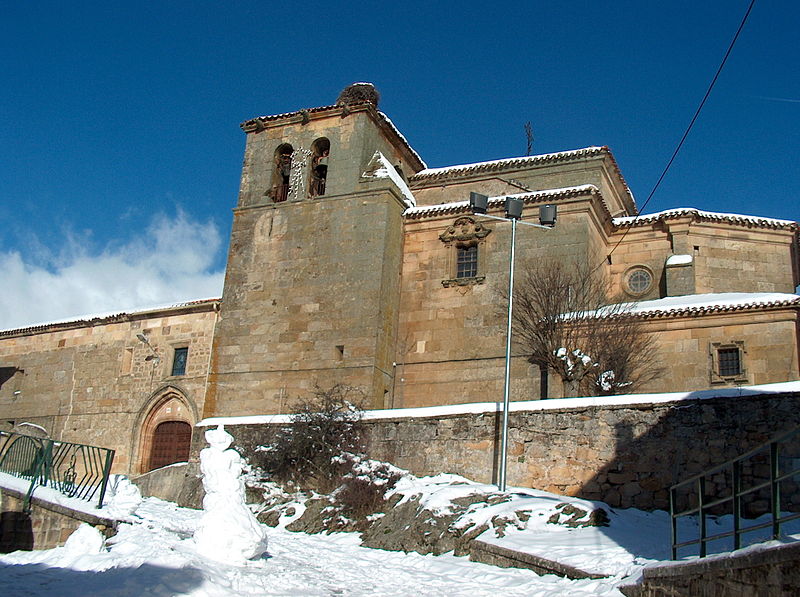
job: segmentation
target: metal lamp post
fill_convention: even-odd
[[[505,212],[505,217],[495,216],[487,214],[488,202],[488,197],[478,193],[470,192],[470,205],[473,214],[493,219],[511,222],[511,237],[509,267],[508,300],[506,339],[505,372],[504,379],[503,412],[501,439],[501,449],[498,485],[500,491],[506,491],[507,471],[508,424],[509,416],[512,327],[516,228],[517,223],[547,230],[551,229],[555,224],[557,216],[557,209],[555,205],[540,205],[539,224],[521,221],[524,202],[520,199],[513,197],[506,197],[504,202]]]

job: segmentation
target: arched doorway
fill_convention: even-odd
[[[188,460],[190,449],[192,426],[182,421],[165,421],[158,424],[153,433],[148,470],[152,470],[178,462],[184,462]]]
[[[178,462],[186,462],[189,457],[193,425],[196,415],[195,410],[183,392],[171,386],[159,390],[140,413],[141,426],[134,470],[143,473]]]

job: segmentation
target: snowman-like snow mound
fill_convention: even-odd
[[[234,450],[229,448],[234,438],[220,427],[206,431],[205,436],[209,446],[200,452],[202,480],[206,494],[203,500],[204,511],[194,535],[197,552],[209,558],[231,564],[243,564],[246,560],[258,558],[267,551],[267,539],[265,530],[246,506],[244,481],[242,477],[243,463],[241,456]]]

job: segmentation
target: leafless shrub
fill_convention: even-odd
[[[342,507],[342,512],[348,516],[356,518],[362,518],[381,509],[386,492],[393,487],[402,476],[403,471],[387,463],[369,460],[353,454],[345,454],[341,459],[342,463],[350,470],[344,475],[342,484],[334,493],[335,501]]]
[[[347,463],[341,460],[341,454],[362,451],[362,432],[361,428],[363,392],[350,386],[338,384],[328,389],[316,388],[309,397],[297,401],[291,419],[291,424],[281,429],[272,444],[259,452],[260,462],[255,463],[268,473],[273,480],[303,488],[327,492],[338,486],[347,470]]]

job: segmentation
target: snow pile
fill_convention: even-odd
[[[242,475],[244,463],[240,455],[229,447],[234,438],[220,427],[206,431],[205,437],[210,446],[201,451],[200,456],[203,485],[206,493],[203,502],[204,513],[194,534],[194,540],[199,553],[209,558],[232,564],[241,564],[245,561],[262,556],[266,552],[267,542],[265,530],[257,521],[245,503],[245,487]]]
[[[127,520],[136,509],[142,501],[142,497],[138,487],[131,482],[125,475],[113,475],[109,478],[106,496],[104,502],[104,508],[111,517],[120,520]]]
[[[70,536],[63,547],[64,551],[73,556],[96,554],[100,553],[103,549],[105,540],[102,534],[94,527],[83,522]]]

